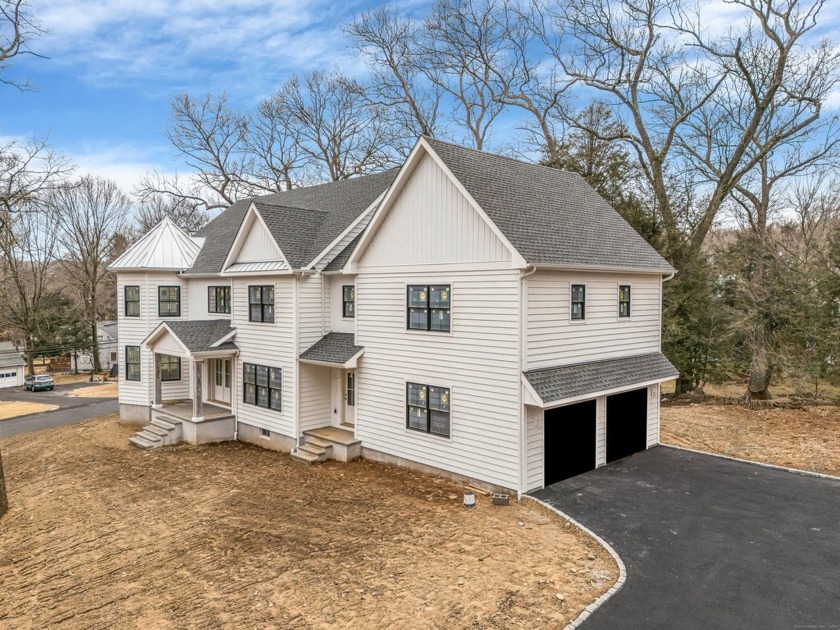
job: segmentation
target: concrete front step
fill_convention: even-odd
[[[332,426],[309,430],[303,433],[303,443],[300,448],[310,445],[322,449],[326,452],[324,457],[343,462],[350,461],[361,457],[361,441],[356,439],[352,431]]]
[[[159,427],[168,431],[174,430],[181,426],[181,421],[172,419],[168,417],[163,417],[157,416],[152,419],[151,424],[155,426]]]
[[[129,442],[139,448],[146,450],[154,448],[156,445],[148,441],[139,434],[129,438]]]
[[[308,465],[316,462],[323,461],[318,456],[306,451],[299,449],[295,449],[291,454],[292,459],[299,461]]]

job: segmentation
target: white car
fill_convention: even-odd
[[[52,377],[47,375],[35,375],[33,376],[27,376],[25,379],[24,386],[25,390],[37,391],[40,390],[47,390],[52,391],[54,388],[54,381]]]

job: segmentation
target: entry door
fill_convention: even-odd
[[[231,372],[231,359],[214,359],[213,400],[229,405],[231,404],[232,377]]]
[[[544,420],[544,486],[596,469],[596,401],[593,400],[545,411]]]
[[[345,374],[344,391],[344,422],[348,424],[355,424],[356,416],[356,372],[347,370]]]

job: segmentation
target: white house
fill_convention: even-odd
[[[114,364],[118,363],[118,323],[114,321],[98,321],[97,326],[97,332],[98,350],[101,368],[105,371],[109,371]],[[94,369],[93,357],[89,349],[82,349],[71,354],[71,371],[90,371]]]
[[[7,341],[0,341],[0,388],[6,388],[20,386],[24,386],[25,370],[25,361],[15,345],[11,342]]]
[[[445,474],[491,487],[526,492],[636,452],[659,442],[659,384],[677,373],[660,351],[662,283],[675,271],[579,176],[421,137],[401,169],[237,202],[191,238],[166,219],[112,265],[118,273],[121,416],[125,422],[152,423],[131,440],[145,449],[178,441],[245,440],[288,452],[305,461],[359,456]]]

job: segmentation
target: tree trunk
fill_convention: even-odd
[[[2,454],[0,454],[0,518],[8,511],[8,501],[5,484],[3,468],[2,461]]]
[[[750,374],[746,396],[747,400],[769,400],[771,396],[769,390],[771,368],[768,356],[764,322],[760,321],[755,324],[750,336],[752,351]]]
[[[91,343],[93,359],[93,369],[94,373],[102,372],[102,369],[99,354],[99,345],[98,341],[96,319],[95,311],[93,309],[91,321],[91,332],[92,334]]]
[[[752,325],[750,333],[751,361],[749,382],[745,396],[747,400],[769,400],[771,396],[769,390],[771,370],[768,351],[767,322],[769,305],[766,288],[767,226],[768,211],[770,202],[770,188],[766,180],[766,165],[763,161],[761,197],[752,202],[755,207],[755,220],[753,225],[754,237],[752,253],[752,272],[749,279],[748,292],[752,310]]]

